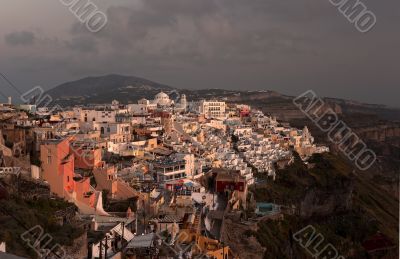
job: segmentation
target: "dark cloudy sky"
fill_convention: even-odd
[[[23,91],[39,84],[47,89],[66,81],[78,79],[85,76],[118,73],[142,77],[181,88],[218,88],[250,90],[269,89],[293,95],[312,89],[319,95],[352,99],[372,103],[379,103],[399,107],[400,85],[400,0],[363,0],[367,7],[377,15],[377,23],[373,30],[365,34],[358,32],[328,0],[93,0],[108,16],[108,25],[98,33],[90,33],[59,0],[0,0],[0,71],[4,73]],[[5,82],[0,79],[0,90],[8,95],[18,96]]]

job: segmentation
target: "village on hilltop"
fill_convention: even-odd
[[[258,183],[257,175],[263,174],[267,180],[273,182],[279,169],[293,163],[295,152],[306,162],[315,153],[329,152],[328,147],[315,144],[313,137],[307,128],[297,129],[247,105],[230,103],[220,99],[189,101],[184,94],[172,101],[168,93],[160,92],[151,100],[141,99],[135,104],[122,104],[115,100],[109,104],[77,106],[63,109],[50,107],[42,107],[31,104],[14,105],[11,101],[0,105],[0,176],[5,182],[14,176],[19,181],[31,182],[35,187],[22,194],[32,199],[60,199],[70,202],[70,206],[54,216],[60,224],[75,224],[83,227],[84,233],[80,243],[74,246],[81,258],[239,258],[235,247],[230,247],[222,234],[228,230],[224,223],[224,214],[238,215],[237,220],[244,223],[261,219],[282,217],[282,206],[272,201],[255,201],[248,189]],[[246,210],[252,210],[257,217],[250,219],[242,216]],[[5,186],[0,185],[1,193],[7,193]],[[66,250],[71,249],[60,244]]]

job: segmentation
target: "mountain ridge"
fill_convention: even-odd
[[[52,97],[54,102],[64,106],[77,105],[85,103],[104,103],[109,102],[114,99],[118,99],[122,102],[132,102],[143,97],[149,98],[148,97],[162,91],[170,91],[174,89],[170,86],[139,77],[114,74],[109,74],[101,76],[91,76],[61,84],[45,92]]]
[[[288,119],[302,117],[301,113],[292,103],[293,96],[282,94],[276,91],[268,90],[257,90],[251,91],[220,89],[216,88],[202,89],[181,89],[136,76],[129,76],[117,74],[107,74],[100,76],[90,76],[61,84],[47,91],[46,94],[52,97],[53,101],[62,106],[66,106],[81,105],[90,103],[95,104],[100,104],[109,103],[115,99],[123,103],[135,103],[142,98],[153,99],[154,96],[162,90],[168,94],[172,93],[177,94],[185,94],[188,100],[193,100],[217,98],[236,103],[245,103],[264,110],[269,113]],[[383,117],[393,120],[400,120],[400,109],[378,104],[369,104],[357,101],[328,97],[323,98],[326,103],[339,113],[349,113],[378,114]]]

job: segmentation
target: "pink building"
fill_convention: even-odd
[[[90,184],[90,178],[75,177],[74,168],[75,170],[75,164],[74,153],[71,148],[69,139],[63,139],[61,140],[48,140],[41,145],[42,179],[49,183],[51,192],[62,198],[75,203],[82,213],[87,214],[92,214],[109,215],[103,210],[102,203],[102,193],[94,189]]]
[[[75,168],[82,169],[92,170],[97,167],[101,166],[102,160],[102,153],[101,148],[97,145],[90,143],[73,142],[71,151],[72,150],[74,154],[75,164]]]

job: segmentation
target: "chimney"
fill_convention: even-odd
[[[6,253],[6,242],[1,242],[0,245],[0,252]]]
[[[12,96],[8,97],[8,104],[11,105],[12,105],[12,97],[10,97]]]
[[[97,223],[95,218],[93,217],[92,221],[91,222],[91,230],[96,231],[98,230],[98,223]]]

